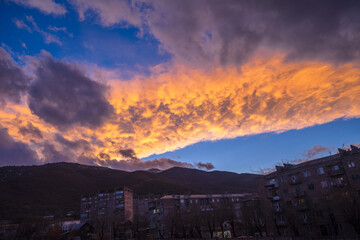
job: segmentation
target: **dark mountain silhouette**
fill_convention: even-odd
[[[259,179],[260,175],[244,173],[240,174],[235,173],[231,172],[221,171],[211,171],[209,172],[195,169],[175,167],[159,173],[157,174],[161,176],[175,181],[182,184],[183,186],[194,189],[199,192],[210,193],[234,193],[255,192],[257,188],[257,180]]]
[[[54,163],[37,166],[0,167],[0,220],[4,220],[23,221],[33,217],[51,215],[60,216],[64,216],[67,212],[74,211],[75,215],[79,215],[80,201],[81,196],[86,195],[93,194],[101,190],[108,190],[120,186],[126,186],[134,190],[136,195],[159,194],[209,193],[233,193],[254,192],[259,175],[251,174],[239,174],[219,171],[207,172],[199,170],[175,167],[161,172],[155,173],[147,171],[140,171],[130,172],[94,166],[81,165],[76,163]]]

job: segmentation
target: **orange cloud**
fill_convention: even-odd
[[[71,146],[75,146],[68,151],[74,156],[85,156],[97,157],[101,154],[106,154],[113,159],[121,159],[120,149],[129,148],[134,149],[138,157],[142,157],[174,150],[201,141],[211,141],[267,132],[281,132],[293,129],[299,129],[328,122],[340,118],[355,118],[360,116],[360,71],[356,66],[349,64],[335,66],[327,63],[315,62],[283,62],[283,56],[277,55],[270,59],[258,57],[250,61],[239,69],[229,67],[210,70],[199,70],[177,65],[165,70],[156,68],[151,76],[136,76],[132,81],[108,80],[110,88],[107,98],[117,113],[102,126],[93,128],[83,126],[66,129],[61,132],[64,138],[57,142],[55,137],[59,130],[32,114],[26,106],[9,104],[0,111],[0,118],[3,126],[9,128],[9,133],[14,139],[32,144],[40,155],[43,141],[51,142],[59,152],[63,152]],[[19,133],[19,126],[27,126],[29,122],[40,130],[42,138],[32,139]],[[80,144],[79,140],[85,140],[86,144]],[[21,122],[16,123],[14,118]]]
[[[235,68],[220,68],[210,71],[191,69],[181,66],[177,66],[166,72],[155,74],[147,78],[139,77],[129,82],[111,81],[112,90],[110,100],[117,110],[118,118],[109,130],[113,133],[111,139],[118,143],[136,149],[137,153],[143,157],[155,153],[160,153],[181,148],[200,141],[216,140],[266,132],[281,132],[293,129],[298,129],[328,122],[338,118],[352,118],[360,116],[360,106],[355,102],[360,102],[360,88],[359,69],[350,64],[335,66],[326,63],[312,62],[284,63],[282,56],[276,56],[269,60],[258,58],[253,60],[246,64],[239,70]]]

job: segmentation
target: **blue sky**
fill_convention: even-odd
[[[47,0],[36,2],[25,0],[0,1],[0,98],[0,138],[5,140],[0,146],[0,166],[41,164],[49,162],[67,161],[98,165],[127,170],[154,168],[164,169],[175,166],[205,168],[197,163],[207,164],[209,170],[213,169],[240,172],[256,172],[274,167],[277,163],[311,159],[336,153],[338,148],[360,143],[360,109],[358,105],[360,93],[358,34],[359,20],[353,9],[360,8],[358,3],[349,1],[342,5],[332,1],[325,7],[314,3],[306,14],[297,17],[297,5],[272,2],[263,6],[244,2],[230,2],[218,5],[216,1],[152,2],[134,1],[61,1]],[[324,21],[329,13],[335,14],[331,21]],[[251,9],[257,15],[250,15],[242,9]],[[304,22],[311,22],[311,28],[305,27]]]
[[[337,153],[337,148],[347,147],[351,144],[359,144],[360,123],[359,119],[340,119],[332,122],[299,130],[292,130],[282,133],[268,133],[232,139],[221,140],[213,142],[200,142],[182,149],[158,155],[152,155],[144,159],[162,158],[163,157],[185,160],[191,163],[201,161],[210,161],[219,169],[227,171],[242,172],[258,173],[261,169],[272,168],[277,164],[290,162],[293,160],[302,159],[310,159],[304,155],[305,153],[316,145],[324,146],[329,148],[332,154]],[[329,155],[329,151],[323,151],[310,158],[313,159]]]

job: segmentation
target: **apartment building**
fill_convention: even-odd
[[[166,195],[161,198],[161,204],[159,209],[155,209],[154,211],[162,213],[163,225],[164,233],[171,234],[164,237],[187,237],[200,238],[204,237],[208,238],[217,237],[237,237],[235,236],[254,235],[257,231],[261,235],[262,230],[264,223],[262,216],[259,198],[256,194],[199,194],[195,195]]]
[[[134,222],[135,229],[134,227],[135,233],[138,238],[158,238],[160,234],[164,231],[163,226],[163,204],[161,200],[161,196],[151,195],[146,196],[138,196],[134,198]]]
[[[81,211],[80,218],[81,222],[87,222],[85,221],[94,222],[101,221],[121,223],[132,222],[133,220],[133,192],[131,189],[124,187],[108,191],[102,191],[92,196],[85,196],[81,198]]]
[[[313,160],[298,164],[283,164],[283,166],[276,166],[276,171],[265,176],[262,183],[259,188],[259,192],[263,207],[266,211],[264,212],[267,225],[267,234],[274,235],[312,237],[337,236],[355,236],[360,234],[360,204],[359,200],[360,194],[360,150],[356,146],[352,146],[349,150],[339,149],[339,153],[334,155]]]

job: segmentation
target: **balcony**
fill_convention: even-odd
[[[329,176],[334,177],[341,175],[345,174],[344,173],[344,169],[338,169],[336,170],[332,170],[329,172]]]
[[[271,183],[270,183],[264,186],[266,187],[266,188],[270,190],[272,189],[276,189],[280,186],[279,185],[277,182],[273,182]]]
[[[298,211],[305,211],[309,209],[307,204],[299,204],[301,205],[297,205],[296,208]]]
[[[278,196],[272,196],[271,199],[273,201],[277,201],[281,200],[281,197],[277,195]]]
[[[282,211],[283,210],[279,207],[275,207],[274,210],[276,213],[281,213]]]
[[[286,224],[284,220],[277,220],[276,223],[277,226],[285,226]]]
[[[295,185],[303,183],[302,182],[302,180],[300,179],[293,179],[290,181],[290,185]]]
[[[299,198],[305,196],[305,192],[303,191],[296,191],[295,194],[295,198]]]

